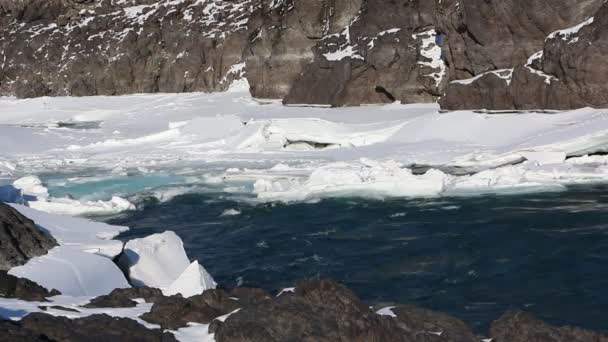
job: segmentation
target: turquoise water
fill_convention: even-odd
[[[111,223],[131,226],[131,231],[120,237],[125,240],[173,229],[181,236],[190,257],[198,259],[223,287],[257,286],[272,290],[293,286],[294,282],[305,277],[330,277],[345,283],[369,304],[386,303],[410,303],[447,312],[463,319],[482,330],[507,309],[516,308],[528,310],[553,323],[608,330],[608,222],[608,186],[574,187],[561,193],[508,196],[485,196],[468,198],[371,200],[357,199],[324,200],[318,203],[282,204],[247,204],[221,192],[183,195],[165,203],[148,200],[141,210],[110,219]],[[226,209],[237,209],[241,215],[221,216]]]

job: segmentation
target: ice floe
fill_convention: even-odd
[[[144,238],[131,240],[125,245],[124,252],[119,260],[119,264],[127,273],[132,284],[139,286],[147,286],[159,288],[167,295],[181,294],[187,297],[200,294],[205,290],[217,287],[216,283],[206,270],[196,261],[191,263],[188,258],[184,249],[182,240],[172,230],[159,234],[154,234]]]

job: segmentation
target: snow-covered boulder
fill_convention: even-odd
[[[118,263],[128,275],[133,285],[138,286],[146,286],[160,288],[172,294],[180,293],[185,296],[190,296],[202,293],[205,289],[215,288],[215,281],[197,261],[190,263],[183,246],[182,240],[172,230],[159,234],[154,234],[144,238],[131,240],[125,246],[124,252]]]

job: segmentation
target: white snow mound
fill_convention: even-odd
[[[215,282],[205,269],[196,262],[190,263],[183,246],[183,242],[178,235],[170,230],[160,234],[154,234],[144,238],[131,240],[125,245],[124,253],[119,260],[119,264],[128,274],[132,284],[139,286],[147,286],[159,288],[167,293],[174,294],[180,293],[185,296],[190,296],[201,293],[205,290],[216,286]]]

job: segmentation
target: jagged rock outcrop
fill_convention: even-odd
[[[608,4],[605,4],[594,14],[587,11],[596,7],[596,3],[582,2],[579,8],[573,8],[570,12],[577,13],[577,9],[588,16],[576,17],[578,22],[571,24],[572,27],[550,33],[543,40],[543,45],[531,51],[527,50],[528,56],[525,60],[515,60],[510,65],[506,63],[499,66],[504,70],[495,70],[479,74],[474,78],[462,81],[453,81],[448,84],[445,95],[440,102],[443,108],[453,110],[463,109],[520,110],[552,109],[563,110],[579,108],[587,106],[596,107],[608,107],[608,87],[605,81],[608,74],[608,65],[605,58],[608,52]]]
[[[47,296],[48,297],[54,296],[62,294],[60,292],[54,289],[50,291],[34,282],[24,278],[19,278],[9,274],[5,271],[0,271],[0,297],[21,299],[27,301],[46,301]]]
[[[112,95],[147,92],[225,91],[234,79],[242,74],[241,58],[247,37],[247,22],[254,5],[254,0],[223,1],[219,0],[196,0],[170,1],[132,0],[126,1],[106,0],[84,1],[72,0],[34,1],[8,0],[0,9],[3,14],[0,23],[0,95],[15,95],[19,97],[31,97],[47,95]]]
[[[25,264],[30,258],[46,254],[46,252],[57,245],[55,239],[45,232],[41,231],[34,222],[21,214],[16,210],[8,205],[0,202],[0,270],[8,270],[12,267]]]

